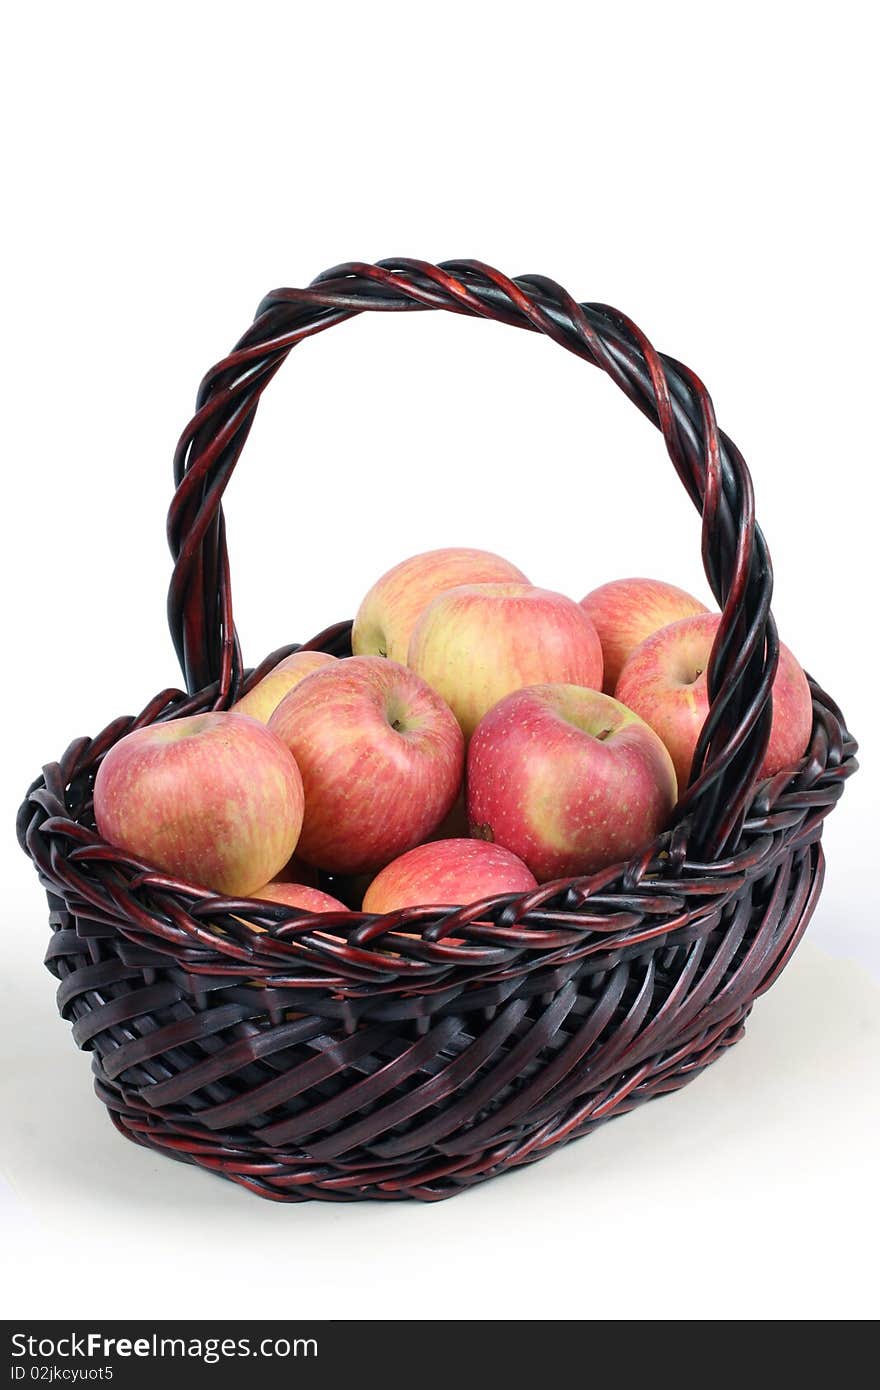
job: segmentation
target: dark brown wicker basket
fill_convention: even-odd
[[[558,285],[537,275],[511,280],[479,262],[431,264],[406,260],[337,266],[305,288],[270,293],[235,350],[207,374],[177,453],[168,535],[175,562],[169,597],[170,626],[189,691],[162,690],[136,718],[119,718],[94,739],[81,738],[33,784],[19,813],[18,834],[48,893],[52,934],[46,964],[59,980],[58,1003],[80,1047],[92,1050],[96,1089],[123,1135],[279,1200],[440,1198],[544,1154],[609,1118],[686,1083],[740,1038],[752,1004],[777,978],[807,926],[822,884],[822,823],[856,766],[856,747],[836,706],[813,681],[814,725],[809,752],[797,766],[757,786],[754,779],[767,744],[778,643],[770,608],[772,577],[767,547],[754,519],[751,477],[736,446],[717,428],[709,394],[691,370],[656,351],[630,319],[602,304],[578,304]],[[702,518],[702,562],[723,616],[708,672],[711,709],[672,828],[641,858],[591,876],[446,911],[418,909],[375,918],[355,912],[314,917],[286,907],[225,900],[170,879],[103,842],[95,832],[91,790],[102,756],[127,731],[154,721],[229,705],[291,649],[276,650],[255,672],[244,671],[233,619],[221,498],[251,427],[262,391],[299,341],[362,312],[444,309],[540,332],[605,372],[662,432],[671,461]],[[349,622],[306,644],[341,655],[349,652]],[[240,920],[242,913],[268,930],[256,934]]]

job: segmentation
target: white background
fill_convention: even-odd
[[[876,661],[876,106],[866,4],[479,5],[155,4],[149,10],[87,2],[21,6],[6,25],[3,301],[3,798],[2,1223],[9,1278],[2,1302],[8,1315],[837,1318],[875,1315],[878,1011]],[[119,1140],[92,1096],[88,1058],[75,1051],[41,962],[47,934],[41,890],[10,834],[15,807],[41,763],[178,678],[164,619],[171,454],[204,370],[228,350],[268,288],[301,284],[337,261],[401,255],[484,258],[508,273],[545,272],[579,297],[615,304],[708,382],[722,423],[747,455],[778,576],[774,608],[783,638],[842,705],[862,745],[864,766],[827,826],[828,884],[805,945],[779,985],[757,1007],[745,1043],[691,1087],[526,1170],[441,1206],[276,1206]],[[397,558],[436,545],[478,545],[504,552],[537,582],[578,597],[601,581],[635,572],[661,576],[703,594],[698,522],[651,427],[598,372],[533,335],[436,314],[361,318],[298,348],[270,389],[227,499],[235,606],[246,660],[352,614],[365,587]]]

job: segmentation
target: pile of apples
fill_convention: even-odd
[[[175,879],[233,898],[251,897],[314,912],[389,912],[412,906],[462,906],[492,895],[527,892],[539,883],[591,873],[637,854],[665,828],[689,774],[697,738],[708,712],[706,669],[720,616],[680,589],[658,581],[625,578],[602,586],[579,601],[531,585],[519,569],[497,555],[473,549],[444,549],[412,557],[389,571],[367,592],[354,621],[350,658],[299,650],[281,662],[230,710],[170,720],[131,732],[108,751],[97,773],[93,797],[97,828],[107,841]],[[774,687],[772,733],[760,775],[767,777],[798,762],[809,742],[813,712],[807,679],[791,652],[783,646]],[[323,890],[339,883],[345,902]]]

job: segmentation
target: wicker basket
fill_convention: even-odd
[[[336,266],[305,288],[270,293],[235,350],[207,375],[177,453],[168,534],[175,561],[168,617],[189,693],[165,689],[135,718],[119,718],[94,739],[80,739],[32,785],[19,814],[18,833],[48,892],[52,933],[46,964],[59,981],[58,1005],[80,1047],[92,1050],[96,1090],[121,1132],[138,1143],[202,1166],[274,1200],[441,1198],[542,1155],[610,1118],[686,1083],[740,1038],[752,1004],[777,978],[803,933],[822,887],[822,824],[855,767],[856,747],[836,706],[813,681],[814,725],[808,754],[795,768],[755,785],[768,737],[778,641],[770,609],[772,574],[766,544],[755,522],[751,479],[737,447],[717,429],[710,397],[691,370],[657,352],[629,319],[604,305],[582,304],[541,276],[509,279],[481,263],[400,261]],[[442,309],[538,331],[604,371],[662,432],[671,461],[702,518],[702,561],[723,615],[708,671],[711,708],[672,828],[634,863],[449,911],[414,909],[374,918],[355,912],[314,917],[287,907],[222,899],[167,877],[103,842],[96,834],[91,800],[95,772],[108,748],[133,728],[188,713],[227,707],[293,647],[276,650],[255,672],[244,671],[233,619],[221,497],[250,430],[261,394],[295,344],[360,312]],[[348,622],[306,644],[342,656],[350,651]],[[241,915],[268,929],[253,932]]]

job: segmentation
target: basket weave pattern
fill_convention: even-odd
[[[604,305],[581,304],[545,277],[509,278],[478,262],[426,263],[405,260],[335,267],[304,289],[270,293],[235,350],[203,379],[194,417],[178,445],[168,535],[175,563],[168,604],[170,627],[188,688],[160,692],[136,718],[118,719],[94,739],[79,739],[30,787],[17,829],[48,893],[52,933],[46,963],[59,981],[58,1004],[80,1047],[92,1050],[96,1090],[122,1134],[278,1200],[441,1198],[541,1155],[612,1117],[686,1083],[739,1039],[752,1004],[776,979],[804,932],[822,887],[822,824],[855,767],[856,746],[834,702],[812,681],[814,721],[810,748],[798,766],[756,785],[769,733],[778,641],[770,608],[772,572],[744,459],[716,424],[710,397],[693,371],[657,352],[631,320]],[[702,557],[723,617],[708,669],[710,712],[672,827],[634,863],[452,910],[412,909],[376,918],[359,913],[309,915],[286,906],[225,899],[168,878],[102,841],[95,831],[91,789],[103,754],[130,729],[179,715],[227,707],[294,647],[279,649],[252,673],[244,669],[233,617],[221,497],[248,435],[263,390],[299,341],[365,311],[414,312],[439,309],[538,331],[603,371],[660,430],[676,472],[702,517]],[[339,655],[349,652],[350,623],[341,623],[306,644]]]

